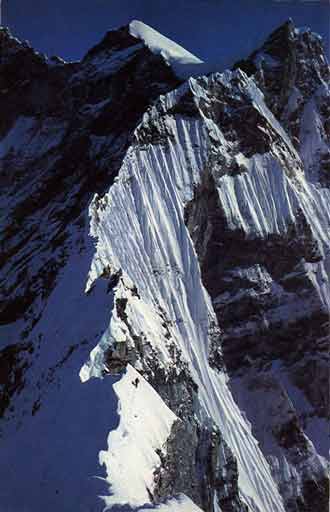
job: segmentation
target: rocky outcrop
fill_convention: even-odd
[[[157,320],[163,332],[162,347],[167,346],[170,359],[165,365],[162,361],[153,340],[148,339],[148,335],[140,331],[139,333],[131,322],[132,312],[132,299],[137,303],[142,301],[137,289],[120,272],[112,276],[108,272],[102,276],[115,286],[115,306],[118,320],[127,328],[125,338],[115,339],[106,347],[100,347],[104,352],[101,356],[101,363],[103,374],[120,375],[129,364],[135,366],[158,393],[164,402],[177,416],[165,445],[156,451],[161,461],[154,471],[154,489],[149,491],[153,503],[157,504],[168,498],[182,493],[190,498],[205,511],[213,511],[214,501],[218,500],[221,507],[229,512],[244,511],[245,507],[240,498],[238,483],[238,473],[236,459],[228,445],[221,435],[218,427],[210,420],[205,423],[199,420],[196,414],[200,407],[197,384],[193,379],[187,361],[178,347],[173,336],[173,327],[164,310],[160,309],[157,314]],[[132,383],[138,389],[139,384],[138,380]]]
[[[156,469],[155,474],[156,489],[154,497],[156,501],[169,495],[175,495],[181,492],[187,495],[204,510],[213,510],[215,499],[219,504],[220,508],[225,512],[248,512],[248,508],[240,499],[238,483],[238,472],[236,459],[216,426],[191,429],[191,424],[179,421],[173,425],[172,431],[164,449],[164,453],[160,452],[161,465]]]

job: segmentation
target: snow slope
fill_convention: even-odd
[[[154,468],[160,465],[160,458],[155,451],[163,446],[169,436],[173,423],[177,418],[173,413],[164,403],[156,392],[140,374],[129,365],[125,374],[119,382],[114,385],[114,390],[118,398],[120,406],[119,412],[120,420],[119,427],[108,436],[108,450],[100,452],[100,464],[104,464],[107,470],[107,477],[111,484],[110,491],[112,496],[104,498],[107,507],[120,504],[124,505],[128,503],[132,506],[138,508],[149,501],[148,490],[152,490],[154,484],[153,477]],[[134,381],[137,385],[131,385]]]

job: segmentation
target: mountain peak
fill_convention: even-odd
[[[310,46],[315,46],[319,52],[323,52],[322,41],[322,37],[318,34],[312,31],[310,27],[296,27],[291,17],[288,20],[273,31],[264,42],[261,48],[257,49],[252,55],[257,54],[261,49],[271,55],[281,60],[286,59],[292,49],[296,50],[301,44],[307,44],[306,53],[310,52]]]
[[[5,57],[17,52],[26,49],[30,49],[30,51],[33,51],[28,41],[21,41],[17,38],[12,35],[10,29],[7,27],[0,27],[0,52],[1,60],[0,65]]]
[[[164,36],[148,25],[138,20],[133,20],[129,25],[129,31],[132,36],[144,42],[145,45],[154,53],[162,55],[169,64],[196,64],[201,64],[203,61],[176,43]]]
[[[4,27],[0,27],[0,91],[6,91],[19,83],[23,83],[34,75],[36,76],[39,72],[45,68],[46,62],[47,60],[45,56],[35,51],[31,46],[28,41],[21,41],[12,35],[9,29]]]
[[[293,22],[291,18],[283,24],[273,31],[266,40],[263,46],[264,51],[273,57],[281,60],[286,58],[290,54],[293,42],[295,38],[295,27]]]
[[[166,65],[170,67],[179,80],[184,80],[189,77],[208,73],[213,70],[199,58],[176,43],[143,22],[138,20],[133,20],[128,24],[118,29],[109,31],[100,43],[93,47],[86,55],[83,60],[87,60],[104,51],[110,55],[114,52],[125,50],[138,45],[146,48],[154,55],[162,58]]]
[[[89,50],[83,59],[83,61],[87,60],[104,51],[110,53],[126,49],[136,45],[138,42],[135,37],[132,36],[129,31],[129,26],[125,25],[117,29],[108,31],[100,42],[98,43]]]
[[[235,68],[239,67],[249,75],[255,75],[258,83],[266,95],[268,104],[275,114],[280,117],[290,94],[294,87],[298,88],[306,98],[310,96],[322,82],[329,80],[329,68],[322,43],[322,38],[308,27],[296,28],[293,21],[289,19],[269,35],[265,42],[246,59],[236,63]]]

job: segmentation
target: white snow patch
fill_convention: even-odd
[[[155,450],[163,449],[170,434],[172,425],[177,418],[173,412],[168,408],[157,393],[139,373],[132,367],[128,365],[125,375],[113,387],[119,401],[119,410],[120,422],[118,428],[110,433],[108,440],[108,451],[100,451],[100,464],[105,464],[112,495],[104,498],[107,508],[113,505],[128,504],[138,507],[150,502],[150,497],[148,491],[152,493],[154,486],[154,470],[161,461]],[[165,506],[159,510],[174,510]]]

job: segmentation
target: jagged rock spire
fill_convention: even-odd
[[[296,86],[306,98],[310,97],[323,80],[329,80],[330,72],[322,42],[322,38],[307,28],[299,29],[295,27],[292,19],[288,19],[285,23],[272,32],[261,47],[256,50],[246,59],[237,62],[234,67],[243,69],[249,75],[255,75],[259,86],[263,89],[269,106],[278,117],[282,116],[292,89]]]

